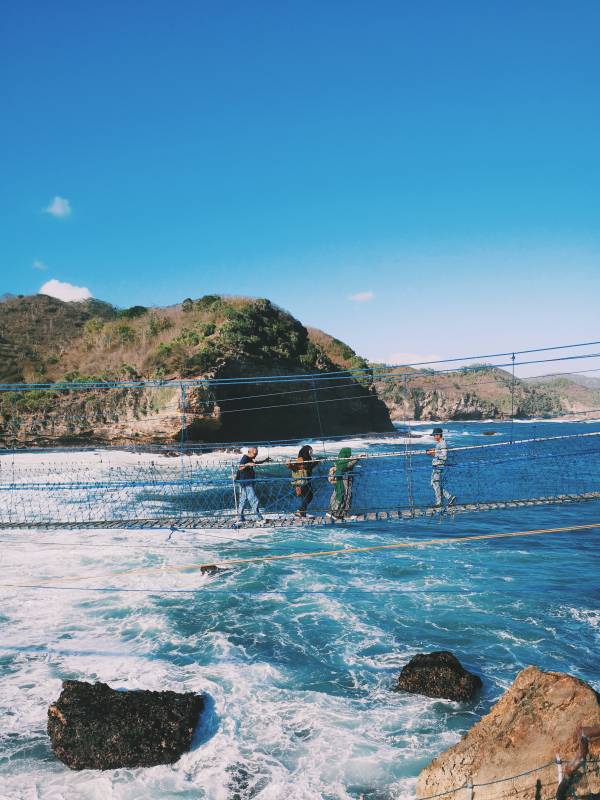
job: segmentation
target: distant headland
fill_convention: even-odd
[[[511,415],[512,376],[507,372],[484,364],[451,373],[370,364],[345,343],[323,331],[306,327],[290,314],[266,299],[206,295],[170,306],[150,308],[138,305],[123,310],[96,299],[69,303],[42,294],[30,296],[5,295],[0,303],[0,384],[34,383],[48,385],[42,390],[0,393],[0,443],[26,445],[56,443],[167,443],[177,441],[231,441],[295,438],[393,431],[393,422],[408,419],[439,421],[452,420],[505,419]],[[540,381],[514,380],[514,414],[518,417],[546,417],[600,407],[600,389],[568,378]],[[183,396],[177,387],[66,390],[65,383],[81,385],[188,379],[248,378],[258,375],[272,376],[293,375],[301,379],[291,384],[193,386]],[[342,372],[343,381],[324,378],[330,372]],[[318,387],[307,376],[319,376]]]

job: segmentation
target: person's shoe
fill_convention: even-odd
[[[452,495],[448,500],[448,504],[447,502],[448,507],[453,506],[456,502],[456,496]]]

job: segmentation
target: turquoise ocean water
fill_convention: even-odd
[[[418,771],[471,727],[528,664],[573,673],[600,689],[597,654],[600,641],[600,530],[468,543],[452,542],[458,536],[600,522],[599,502],[511,509],[432,519],[302,529],[180,532],[152,531],[0,531],[3,575],[0,656],[0,798],[210,798],[215,800],[348,799],[393,800],[412,796]],[[170,768],[72,773],[53,758],[45,733],[46,710],[65,678],[106,681],[114,687],[188,690],[207,693],[211,711],[197,733],[194,750]],[[482,676],[485,687],[476,701],[465,705],[396,693],[392,687],[401,668],[415,653],[451,649],[467,667]],[[240,565],[211,577],[182,567],[186,564],[267,554],[385,544],[411,542],[410,548],[334,557]],[[587,491],[599,487],[600,477],[584,458],[576,467],[547,450],[545,457],[527,464],[527,479],[547,488],[549,475],[564,475],[570,491],[581,481]],[[453,489],[466,491],[468,481],[491,500],[495,491],[509,492],[515,465],[507,458],[488,483],[486,465],[464,475]],[[488,443],[483,431],[495,430],[494,442],[511,437],[509,422],[447,425],[450,445]],[[515,424],[511,435],[521,438],[600,430],[595,423]],[[42,578],[61,588],[41,590],[5,587],[8,582],[38,583]],[[427,470],[415,473],[420,497],[429,497]],[[128,592],[90,592],[90,588],[128,588]],[[417,546],[433,537],[445,540],[441,546]],[[368,450],[384,450],[392,444],[371,442]],[[426,435],[431,426],[419,426],[415,431]],[[117,576],[128,569],[149,570]],[[427,436],[415,446],[431,444]],[[513,485],[517,497],[524,486]]]

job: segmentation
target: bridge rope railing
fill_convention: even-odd
[[[164,521],[193,518],[210,527],[229,527],[238,518],[239,484],[236,478],[237,455],[204,457],[181,453],[176,459],[142,453],[95,451],[79,458],[59,453],[48,459],[14,451],[0,457],[0,525],[40,525],[61,522],[72,524],[137,519]],[[481,506],[520,501],[594,499],[600,489],[600,431],[476,445],[461,445],[450,449],[444,479],[449,490],[456,498],[456,507]],[[362,453],[349,476],[351,499],[342,516],[358,516],[374,512],[421,513],[431,508],[434,499],[430,484],[431,464],[423,448],[406,447],[402,450]],[[263,515],[288,519],[299,506],[286,459],[257,466],[255,486]],[[330,471],[337,457],[326,454],[315,457],[313,475],[308,479],[313,496],[308,513],[322,515],[331,509],[335,486],[330,481]]]
[[[15,395],[8,423],[0,432],[5,443],[13,441],[15,447],[21,446],[17,429],[24,420],[29,422],[34,433],[40,425],[38,433],[51,439],[60,437],[56,436],[55,431],[61,421],[66,422],[91,425],[104,412],[96,410],[89,418],[85,409],[81,408],[77,411],[60,409],[60,416],[56,417],[49,413],[37,414],[21,407]],[[221,408],[221,404],[229,402],[229,398],[195,398],[195,405],[203,407],[202,415],[209,416],[215,408],[219,407],[219,416],[277,410],[280,412],[300,407],[314,407],[317,412],[320,406],[331,404],[375,402],[382,403],[381,397],[375,391],[366,391],[359,384],[353,386],[359,392],[351,395],[322,398],[313,397],[309,400],[305,400],[249,406],[245,405],[238,408]],[[564,411],[546,411],[539,417],[540,421],[573,417],[587,417],[600,414],[600,407],[591,407],[581,410]],[[188,417],[192,416],[187,405],[185,381],[170,385],[180,393],[178,407],[182,422],[181,431],[185,431]],[[514,424],[516,415],[514,407],[514,386],[511,386],[511,415],[506,418]],[[147,383],[139,387],[121,387],[125,393],[135,389],[145,393],[153,387]],[[79,388],[61,389],[55,390],[73,392],[92,391],[93,387]],[[247,398],[235,398],[239,402],[244,403]],[[297,389],[292,394],[300,394],[303,390]],[[327,387],[328,392],[336,387]],[[168,387],[157,387],[164,389]]]
[[[199,450],[202,455],[205,448],[210,448],[210,454],[215,455],[214,462],[232,464],[239,458],[239,448],[254,446],[270,449],[276,447],[289,447],[299,440],[266,440],[254,442],[232,442],[194,445],[190,444],[180,450],[174,450],[173,445],[133,447],[64,447],[13,449],[0,449],[0,470],[2,466],[2,459],[43,454],[67,453],[71,455],[88,452],[99,453],[106,458],[110,458],[110,453],[160,454],[165,451],[170,455],[193,455]],[[600,431],[590,431],[583,433],[563,434],[529,437],[518,439],[448,447],[448,453],[457,453],[465,451],[482,451],[498,448],[510,449],[515,445],[532,446],[546,442],[575,441],[600,437]],[[378,437],[384,440],[391,438],[402,439],[406,445],[404,449],[362,453],[360,457],[368,459],[382,459],[394,457],[427,456],[426,449],[408,448],[408,439],[399,434],[393,438],[382,434],[363,433],[334,437],[327,437],[325,444],[335,444],[336,440],[360,440],[365,437]],[[315,457],[315,461],[336,460],[331,449],[322,456]],[[235,455],[228,455],[228,451],[235,451]]]
[[[550,436],[526,437],[520,439],[465,445],[454,445],[448,448],[448,453],[456,453],[466,451],[483,451],[495,448],[511,448],[517,445],[531,446],[546,442],[575,441],[600,437],[600,431],[590,431],[585,433],[559,434]],[[6,458],[38,454],[94,452],[101,453],[108,457],[111,452],[127,452],[144,454],[161,453],[161,447],[144,446],[139,448],[127,447],[118,447],[110,448],[89,446],[85,448],[74,447],[11,449],[0,450],[0,470],[2,466],[2,458]],[[235,464],[238,453],[231,456],[227,456],[227,450],[237,450],[241,447],[258,446],[262,447],[289,446],[299,440],[290,438],[289,440],[264,440],[256,442],[228,442],[196,445],[190,444],[181,450],[177,450],[177,455],[193,454],[196,447],[201,448],[210,447],[211,453],[224,453],[215,459],[215,463]],[[372,459],[382,459],[394,457],[421,456],[427,455],[426,450],[406,447],[404,449],[361,453],[361,458]],[[327,438],[324,442],[332,444],[337,440],[360,439],[364,437],[379,437],[383,439],[391,438],[386,434],[359,433]],[[330,452],[329,456],[315,457],[315,461],[333,461],[337,457]],[[174,452],[173,445],[165,445],[164,448],[169,452]],[[400,433],[393,437],[407,440]]]
[[[487,789],[493,786],[500,786],[509,782],[523,782],[519,780],[534,775],[540,775],[550,770],[554,771],[555,775],[543,781],[539,778],[532,786],[512,786],[510,796],[529,797],[533,800],[548,800],[552,798],[559,800],[567,800],[567,798],[592,797],[597,795],[600,788],[600,758],[587,758],[581,762],[577,759],[570,761],[564,761],[558,756],[553,760],[515,774],[481,782],[475,782],[468,778],[456,787],[429,795],[419,795],[417,800],[434,800],[464,792],[464,800],[478,800],[478,796],[482,796],[476,789]],[[565,779],[564,770],[572,766],[577,768],[571,777]],[[492,796],[488,791],[482,795],[488,800]]]

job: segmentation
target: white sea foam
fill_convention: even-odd
[[[121,800],[169,798],[245,799],[356,800],[362,790],[395,800],[412,797],[416,775],[432,756],[453,743],[527,663],[563,668],[578,656],[591,662],[600,631],[600,611],[573,601],[547,609],[548,599],[534,589],[524,598],[510,594],[521,587],[504,581],[517,566],[533,580],[544,561],[511,544],[479,548],[456,545],[363,559],[277,563],[283,566],[253,565],[209,576],[188,565],[268,551],[340,548],[378,539],[383,543],[431,531],[417,521],[408,527],[368,526],[360,531],[341,525],[329,529],[184,531],[149,530],[1,531],[3,582],[74,587],[78,590],[0,589],[2,635],[0,650],[0,798],[30,800]],[[45,733],[47,705],[58,696],[62,678],[103,680],[115,687],[205,692],[214,701],[214,717],[198,736],[196,748],[172,767],[73,773],[52,758]],[[481,705],[471,708],[390,691],[400,668],[419,651],[453,648],[462,659],[481,659],[470,666],[485,675],[485,695]],[[117,451],[109,453],[110,462],[129,469],[141,455]],[[81,456],[93,475],[106,464],[100,451]],[[71,455],[58,453],[61,476],[76,473]],[[155,592],[101,594],[88,589],[108,586]],[[206,590],[206,595],[157,594],[171,588]],[[180,469],[179,459],[158,456],[165,469]],[[12,456],[1,457],[0,469],[10,467]],[[499,515],[486,523],[497,527],[506,518]],[[583,567],[592,573],[593,563],[589,557]]]
[[[391,656],[395,644],[389,633],[368,623],[337,598],[316,596],[303,604],[291,626],[307,624],[306,614],[316,626],[329,619],[351,633],[340,651],[358,691],[364,685],[363,670],[376,665],[382,676],[381,686],[369,692],[331,694],[294,688],[292,675],[265,661],[256,661],[224,631],[181,634],[172,626],[169,605],[144,594],[96,594],[92,592],[18,590],[19,603],[13,590],[1,590],[4,623],[0,656],[9,662],[0,687],[0,712],[4,718],[2,752],[9,757],[0,775],[0,798],[31,800],[116,798],[202,797],[226,800],[252,790],[258,798],[315,800],[322,797],[356,798],[358,789],[387,791],[395,785],[400,798],[415,781],[406,777],[406,763],[421,758],[424,746],[432,755],[444,739],[431,701],[390,693],[386,677],[413,653]],[[45,733],[47,707],[58,695],[62,678],[104,681],[117,688],[169,689],[207,693],[213,700],[217,722],[215,733],[175,765],[143,770],[117,770],[106,773],[72,772],[51,758]],[[136,532],[134,542],[120,531],[52,533],[53,547],[42,546],[40,532],[27,541],[27,532],[4,533],[3,565],[6,582],[85,586],[118,583],[112,573],[130,568],[155,570],[119,576],[118,585],[133,589],[151,585],[155,588],[210,586],[215,579],[194,572],[174,574],[166,571],[183,560],[180,550],[170,550],[156,532]],[[398,736],[391,731],[410,730],[415,716],[426,718],[430,733],[423,737]],[[209,646],[211,661],[171,658],[169,652],[192,652]],[[197,532],[195,562],[211,557],[210,547]],[[361,651],[378,642],[384,652],[380,660]],[[272,633],[274,641],[285,635],[274,618]]]
[[[566,616],[578,622],[584,623],[597,631],[600,636],[600,609],[591,609],[579,608],[567,606],[558,610],[557,614],[560,616]]]

